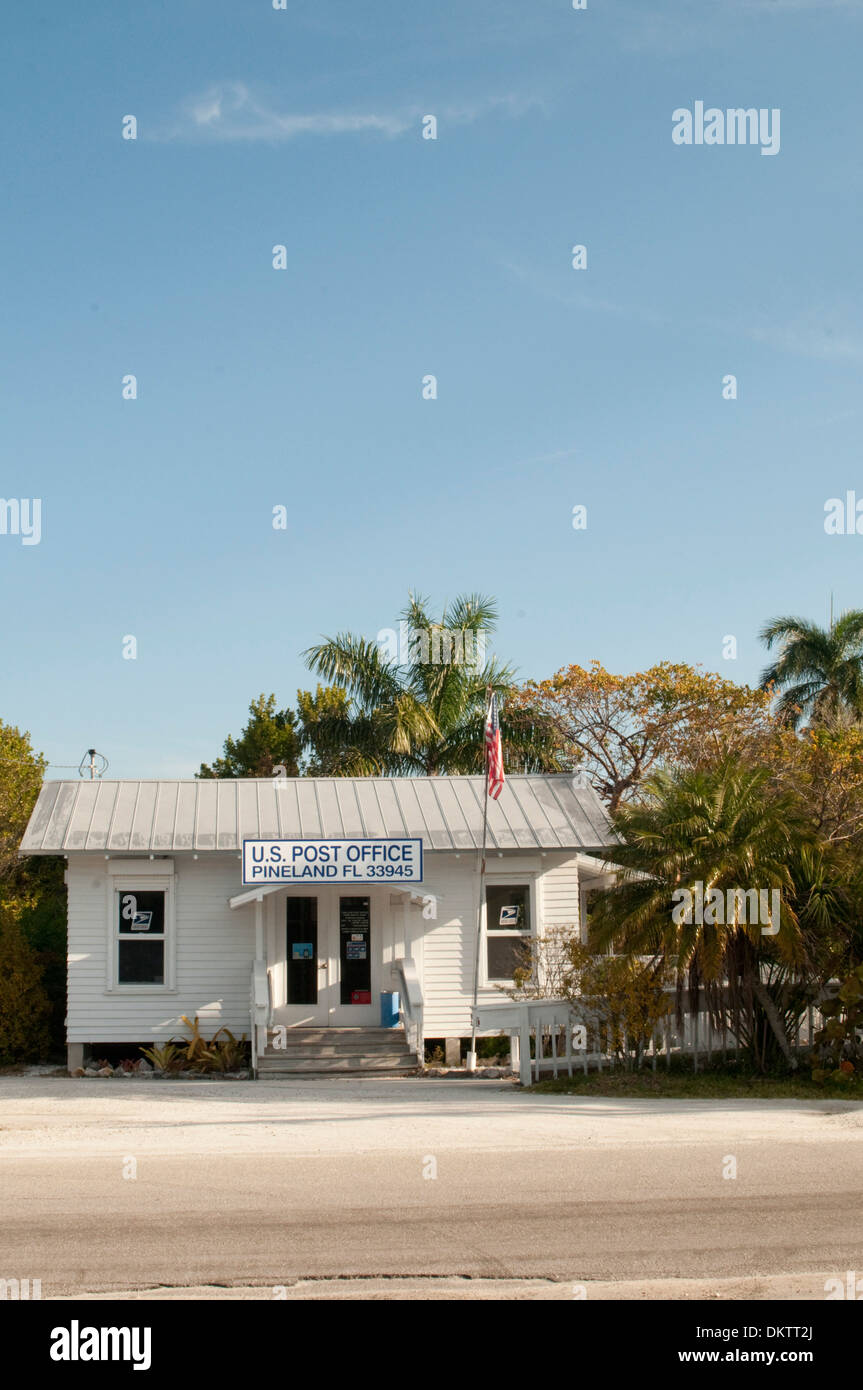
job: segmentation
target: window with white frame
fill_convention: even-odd
[[[529,883],[511,884],[486,883],[485,892],[486,922],[486,975],[489,982],[511,982],[517,969],[526,963],[526,952],[531,936],[531,892]]]
[[[118,985],[147,986],[166,986],[166,933],[168,893],[165,888],[118,886],[115,891],[115,977]]]

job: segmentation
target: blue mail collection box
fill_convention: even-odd
[[[396,1027],[399,1022],[399,992],[381,992],[381,1027]]]

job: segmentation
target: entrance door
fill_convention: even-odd
[[[296,896],[288,895],[285,902],[285,978],[286,982],[284,1010],[279,1011],[280,1020],[289,1024],[326,1024],[328,1020],[328,971],[326,918],[321,915],[319,896]]]
[[[341,893],[338,898],[337,981],[337,1003],[336,1010],[340,1026],[359,1026],[373,1021],[371,899],[368,895],[349,895]]]
[[[380,958],[382,953],[380,925],[376,920],[375,901],[371,894],[355,894],[334,887],[320,889],[316,894],[304,896],[285,895],[285,980],[284,1005],[275,1009],[275,1021],[295,1026],[369,1027],[379,1025]]]

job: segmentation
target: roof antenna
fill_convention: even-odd
[[[97,778],[101,778],[108,766],[108,759],[91,747],[82,759],[78,769],[80,777],[84,778],[88,770],[91,781]],[[96,759],[100,760],[102,766],[97,766]],[[89,763],[86,761],[89,756]]]

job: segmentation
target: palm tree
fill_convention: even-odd
[[[591,933],[599,949],[615,941],[628,951],[660,954],[676,968],[679,982],[688,975],[691,989],[708,986],[708,996],[718,1012],[730,1009],[733,1031],[753,1036],[754,1000],[759,1005],[787,1062],[795,1066],[786,1031],[761,967],[772,961],[789,979],[798,980],[805,966],[805,937],[794,908],[797,896],[794,868],[812,847],[812,834],[795,793],[777,791],[769,769],[730,755],[708,769],[659,772],[644,782],[639,802],[622,805],[612,819],[626,843],[608,855],[623,868],[615,885],[596,896],[591,912]],[[779,933],[763,937],[760,922],[741,921],[741,901],[727,890],[780,889],[781,895]],[[687,922],[673,908],[683,900],[680,890],[696,891],[700,882],[705,895],[715,888],[733,908],[713,914],[726,920],[699,922],[695,911]],[[728,986],[727,1002],[721,1002],[723,981]]]
[[[402,616],[413,639],[408,650],[389,658],[376,643],[348,633],[327,639],[304,654],[311,670],[346,689],[350,702],[339,716],[319,721],[318,742],[330,750],[329,765],[341,775],[422,775],[482,773],[484,762],[484,728],[488,689],[498,696],[505,765],[521,771],[555,770],[554,736],[548,723],[532,709],[507,709],[506,698],[516,682],[514,670],[491,659],[473,660],[484,651],[484,640],[496,627],[497,609],[492,600],[477,594],[460,596],[445,608],[440,620],[430,616],[424,598],[412,596]]]
[[[796,728],[807,713],[811,721],[819,723],[845,709],[856,718],[863,715],[863,610],[853,610],[844,614],[826,629],[797,617],[780,617],[767,622],[760,635],[769,651],[778,640],[782,645],[778,659],[765,669],[761,677],[762,687],[774,686],[781,692],[776,709]]]

